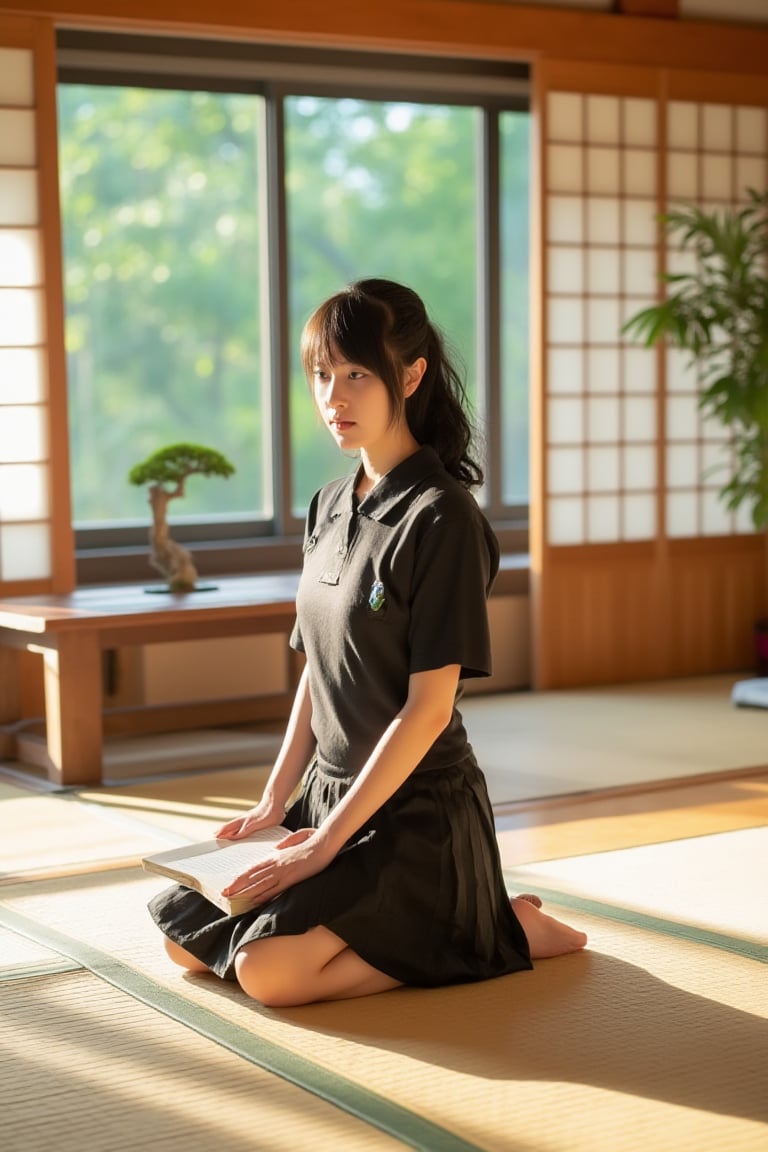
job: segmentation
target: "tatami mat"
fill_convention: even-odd
[[[706,678],[565,692],[507,694],[466,699],[464,707],[469,733],[487,777],[492,800],[497,809],[565,797],[669,785],[669,780],[725,778],[743,768],[755,770],[767,760],[767,712],[734,708],[730,702],[731,677]],[[64,809],[60,803],[0,781],[1,870],[13,874],[59,869],[79,870],[90,862],[119,863],[158,847],[154,835],[191,840],[206,838],[222,820],[257,803],[270,770],[269,761],[238,768],[153,774],[150,754],[145,778],[78,792],[77,799],[88,805],[91,816]],[[642,817],[656,801],[637,798],[636,841],[677,837],[675,812],[661,813],[660,822]],[[177,766],[192,762],[187,754],[200,741],[215,755],[211,733],[180,733],[163,739]],[[581,820],[572,820],[568,829],[559,829],[549,855],[557,857],[583,851],[587,829]],[[513,863],[525,858],[525,838],[519,820],[515,825]],[[221,733],[222,740],[242,749],[253,734]],[[265,740],[276,746],[276,734],[257,735],[266,754]],[[30,826],[45,832],[32,843],[26,835]],[[735,798],[724,813],[737,823]],[[733,787],[754,792],[754,786],[742,780]],[[742,796],[748,809],[755,796]],[[37,795],[34,814],[30,796]],[[503,846],[507,863],[511,851]],[[142,772],[136,762],[130,771]]]
[[[17,980],[3,985],[3,1072],[0,1084],[3,1152],[40,1152],[48,1148],[63,1152],[107,1152],[160,1148],[182,1152],[208,1152],[220,1148],[232,1152],[294,1152],[298,1148],[325,1148],[349,1152],[387,1152],[404,1147],[396,1140],[235,1056],[232,1052],[132,998],[86,971]]]
[[[92,868],[120,867],[137,861],[143,855],[181,843],[208,838],[214,829],[235,813],[256,804],[261,795],[269,770],[258,767],[198,774],[183,774],[120,787],[47,794],[7,785],[0,794],[0,885],[19,877],[74,874]]]
[[[768,766],[768,711],[733,707],[730,694],[737,676],[714,676],[579,690],[496,694],[465,697],[462,708],[469,736],[488,781],[490,797],[495,806],[604,789],[635,787],[665,781]],[[154,778],[202,772],[216,773],[239,767],[268,773],[279,746],[280,732],[256,732],[243,729],[215,729],[106,740],[104,778],[107,785],[123,785]],[[28,772],[30,780],[43,783],[40,769]],[[24,775],[23,764],[10,768]]]
[[[211,824],[222,823],[236,813],[254,806],[261,798],[270,770],[266,765],[172,776],[161,779],[154,779],[102,789],[80,789],[77,794],[81,800],[106,810],[122,811],[150,824],[194,837],[205,837]]]
[[[632,789],[517,804],[496,815],[497,835],[504,865],[508,868],[533,861],[553,860],[592,853],[596,850],[607,851],[694,837],[768,824],[768,769],[757,773],[719,777],[703,777],[676,785],[657,784],[643,789]]]
[[[254,806],[260,799],[269,774],[268,767],[255,766],[247,769],[231,769],[203,773],[183,774],[101,789],[83,789],[78,791],[78,801],[104,813],[125,817],[177,842],[191,842],[210,838],[218,827],[233,816]]]
[[[72,970],[82,966],[69,959],[37,942],[0,926],[0,981],[4,981],[37,974]]]
[[[29,790],[25,788],[4,780],[0,780],[0,802],[7,800],[20,798],[29,795]]]
[[[589,689],[470,697],[462,703],[467,730],[488,782],[491,799],[496,806],[525,800],[600,789],[633,786],[709,773],[765,766],[768,762],[768,711],[734,708],[729,697],[736,677],[718,676]]]
[[[101,867],[118,866],[134,862],[138,856],[169,846],[170,831],[131,818],[125,813],[79,802],[73,796],[45,795],[19,791],[0,800],[0,886],[22,875],[30,876],[76,872],[98,861]]]
[[[60,931],[111,958],[114,966],[141,974],[158,986],[334,1075],[353,1082],[486,1152],[640,1152],[691,1149],[755,1152],[764,1148],[768,1121],[765,1068],[768,1064],[768,986],[765,965],[666,934],[572,912],[567,916],[591,933],[589,952],[538,964],[535,971],[473,986],[433,990],[402,990],[362,1000],[271,1013],[250,1001],[236,988],[209,977],[183,977],[166,959],[143,906],[163,882],[131,872],[17,886],[2,891],[2,904],[45,930]]]
[[[153,773],[111,786],[47,795],[0,780],[0,991],[27,1043],[0,1029],[2,1144],[4,1151],[117,1152],[150,1148],[285,1150],[412,1147],[437,1152],[759,1152],[768,1144],[768,989],[762,880],[768,849],[760,823],[768,782],[755,771],[765,760],[767,713],[732,709],[727,678],[569,693],[526,694],[467,700],[468,725],[496,804],[511,803],[500,823],[503,860],[514,868],[513,890],[544,888],[550,909],[590,933],[587,953],[537,964],[536,970],[484,984],[435,990],[406,990],[354,1001],[270,1013],[215,978],[184,976],[166,960],[145,903],[165,883],[135,867],[141,853],[206,836],[224,819],[258,801],[269,769],[265,763],[206,771]],[[210,1093],[225,1102],[226,1122],[221,1126]],[[686,788],[669,787],[669,777],[690,782]]]
[[[546,888],[708,930],[729,934],[768,945],[768,897],[766,893],[766,872],[768,868],[768,826],[717,834],[521,866],[512,870],[511,877],[516,887],[530,889]]]

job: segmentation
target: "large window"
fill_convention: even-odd
[[[469,396],[483,441],[488,483],[480,498],[509,547],[525,540],[509,530],[526,519],[528,415],[528,122],[525,78],[518,67],[484,74],[467,64],[285,52],[69,33],[61,36],[59,123],[73,509],[83,557],[143,549],[147,523],[146,494],[126,481],[131,466],[159,447],[182,440],[208,444],[229,456],[237,471],[228,481],[193,479],[183,500],[171,508],[174,535],[210,549],[209,566],[251,567],[292,561],[307,502],[320,483],[355,466],[338,452],[316,418],[297,355],[301,326],[317,302],[350,281],[365,276],[389,276],[417,289],[465,366]]]
[[[258,194],[258,132],[261,98],[247,95],[62,84],[59,90],[60,148],[73,509],[78,526],[125,525],[146,518],[146,494],[127,484],[128,468],[161,446],[181,440],[216,446],[236,464],[236,473],[223,487],[215,481],[190,481],[183,503],[185,517],[268,517],[272,509],[262,461],[265,438],[260,276],[261,252]]]
[[[288,235],[288,275],[291,286],[291,452],[295,512],[305,508],[318,484],[317,455],[320,446],[326,475],[339,474],[339,455],[330,438],[320,433],[298,355],[301,324],[315,305],[342,285],[363,275],[386,276],[416,288],[468,367],[469,396],[476,408],[477,394],[477,230],[479,192],[478,159],[479,109],[469,107],[290,96],[286,102],[286,163]]]

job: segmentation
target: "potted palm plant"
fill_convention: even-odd
[[[668,233],[676,236],[682,250],[693,254],[696,262],[690,271],[663,275],[669,289],[663,301],[631,316],[622,331],[649,346],[663,340],[689,354],[697,369],[700,386],[698,401],[702,412],[729,428],[734,465],[719,493],[730,511],[747,501],[755,529],[764,532],[768,523],[768,192],[748,191],[749,203],[741,209],[706,211],[694,205],[685,205],[661,217]],[[768,621],[756,622],[756,641],[760,671],[768,674]]]
[[[228,459],[216,450],[195,444],[177,443],[158,450],[130,470],[128,477],[130,483],[139,486],[149,484],[148,498],[152,511],[153,522],[150,530],[151,552],[150,563],[165,576],[168,582],[166,590],[172,592],[188,592],[196,589],[198,576],[190,552],[171,539],[167,516],[168,502],[184,495],[186,482],[191,475],[228,477],[236,470]]]
[[[768,251],[768,193],[749,192],[749,205],[730,212],[706,211],[696,206],[684,206],[661,217],[669,233],[677,235],[682,250],[694,253],[697,266],[689,272],[664,274],[669,290],[664,300],[633,315],[622,330],[648,345],[664,340],[689,354],[698,369],[701,386],[699,401],[702,411],[729,427],[735,452],[735,469],[720,491],[730,510],[749,500],[754,527],[760,531],[768,526],[768,277],[765,270]]]

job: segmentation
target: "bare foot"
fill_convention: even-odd
[[[539,895],[527,893],[519,893],[516,899],[524,900],[530,903],[537,908],[542,908],[542,901]]]
[[[587,944],[587,935],[540,911],[537,906],[522,897],[512,898],[511,905],[527,937],[532,960],[554,957],[582,950]]]

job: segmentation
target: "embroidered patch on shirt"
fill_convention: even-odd
[[[375,580],[372,584],[368,600],[368,604],[373,612],[378,612],[384,606],[385,600],[384,587],[381,581]]]

